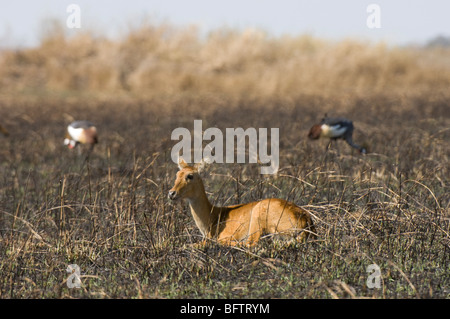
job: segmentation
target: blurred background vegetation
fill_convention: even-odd
[[[450,48],[445,45],[447,39],[439,36],[424,46],[397,47],[382,43],[373,43],[357,40],[326,41],[309,35],[275,37],[257,29],[237,30],[221,28],[202,36],[196,27],[177,27],[165,23],[155,24],[148,23],[132,28],[119,39],[111,40],[92,31],[82,31],[73,36],[68,36],[65,27],[55,21],[47,24],[46,32],[38,47],[18,50],[4,50],[0,55],[0,91],[22,93],[45,91],[85,92],[113,95],[128,94],[143,97],[191,92],[196,94],[218,93],[230,96],[277,97],[295,98],[302,95],[316,95],[328,97],[351,95],[364,96],[378,94],[443,94],[450,86]]]

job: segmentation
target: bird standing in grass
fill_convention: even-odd
[[[67,128],[66,135],[64,141],[64,145],[67,145],[70,149],[74,149],[80,144],[85,144],[90,145],[90,151],[92,151],[96,143],[98,143],[97,130],[93,123],[86,121],[73,121]]]
[[[350,146],[358,150],[362,154],[367,154],[367,149],[353,142],[352,137],[353,132],[354,128],[352,121],[344,118],[328,118],[325,114],[325,116],[320,123],[313,126],[310,130],[308,136],[311,139],[315,140],[321,138],[329,138],[330,140],[326,148],[327,151],[330,146],[331,142],[336,140],[341,139],[345,140]]]

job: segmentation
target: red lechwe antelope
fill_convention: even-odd
[[[67,128],[66,135],[64,141],[64,145],[66,145],[71,149],[76,148],[80,144],[86,144],[90,145],[90,150],[92,150],[95,144],[98,143],[97,130],[93,123],[86,121],[73,121]]]
[[[179,168],[174,186],[169,192],[168,196],[172,201],[181,198],[186,199],[189,203],[192,215],[197,226],[205,238],[217,239],[219,243],[233,246],[243,243],[249,246],[255,245],[263,234],[277,234],[294,237],[298,240],[305,241],[311,235],[316,237],[316,231],[309,213],[296,205],[281,199],[272,198],[250,203],[223,207],[213,206],[207,198],[202,180],[199,174],[198,165],[190,166],[180,157],[178,164]]]

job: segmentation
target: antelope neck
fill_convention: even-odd
[[[197,226],[201,231],[204,236],[209,237],[210,231],[211,231],[211,227],[214,222],[214,218],[213,214],[214,208],[212,204],[209,201],[206,195],[203,185],[201,183],[200,193],[195,197],[187,199],[189,203],[191,210],[192,215]]]

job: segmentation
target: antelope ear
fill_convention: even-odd
[[[178,166],[180,170],[187,167],[188,165],[185,160],[181,157],[179,157],[178,162]]]
[[[212,160],[208,157],[204,157],[206,158],[202,158],[201,162],[195,164],[194,166],[195,168],[199,173],[205,170],[207,166],[208,165],[212,163]]]

